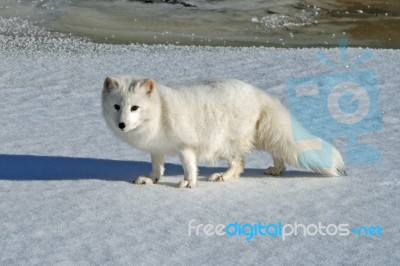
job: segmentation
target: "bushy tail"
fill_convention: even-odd
[[[314,136],[314,140],[309,143],[306,141],[301,141],[297,142],[297,149],[296,153],[298,154],[297,166],[307,169],[312,169],[313,171],[328,175],[335,176],[340,176],[347,175],[345,169],[345,165],[341,156],[338,150],[329,143],[321,139]]]
[[[341,155],[338,150],[329,143],[311,134],[294,119],[290,115],[284,106],[278,101],[266,95],[263,101],[263,105],[257,125],[256,138],[256,147],[260,150],[264,150],[272,154],[275,160],[280,160],[290,165],[312,170],[319,173],[332,176],[339,176],[346,175],[345,166]]]

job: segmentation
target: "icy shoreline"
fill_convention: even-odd
[[[335,47],[337,38],[348,38],[355,46],[372,47],[399,48],[399,33],[398,35],[400,6],[397,0],[378,1],[370,0],[354,0],[348,1],[328,0],[324,1],[308,0],[299,1],[287,0],[274,1],[270,0],[244,1],[235,0],[219,1],[194,0],[190,1],[164,1],[92,0],[70,1],[65,0],[49,1],[23,0],[15,1],[5,0],[0,3],[0,16],[4,18],[20,17],[51,31],[87,37],[94,42],[101,43],[124,44],[134,43],[227,46],[307,47],[312,46]]]

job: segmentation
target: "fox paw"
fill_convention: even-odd
[[[268,167],[264,173],[267,175],[278,176],[282,175],[280,174],[285,170],[283,169],[279,169],[275,167],[271,166],[272,167]]]
[[[215,173],[213,174],[208,177],[208,181],[213,182],[220,182],[224,181],[224,173]]]
[[[178,188],[194,188],[196,186],[196,182],[192,180],[182,180],[175,186]]]
[[[153,184],[158,182],[158,180],[154,180],[148,177],[146,177],[140,176],[140,177],[136,179],[133,183],[135,184],[139,184],[144,185]]]

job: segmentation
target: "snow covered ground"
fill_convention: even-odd
[[[0,74],[1,86],[0,111],[0,265],[230,265],[398,265],[400,261],[400,192],[400,183],[398,165],[400,111],[398,102],[400,50],[373,50],[373,56],[358,68],[374,68],[377,73],[383,128],[378,133],[368,135],[363,139],[378,148],[382,154],[382,160],[376,164],[348,165],[348,177],[323,178],[291,168],[281,178],[263,176],[262,171],[271,164],[271,157],[263,153],[253,153],[247,157],[247,170],[239,180],[222,183],[207,183],[206,176],[222,166],[200,166],[200,180],[196,189],[178,189],[173,186],[182,178],[182,170],[177,157],[169,158],[165,177],[159,185],[141,186],[129,183],[141,174],[146,174],[150,168],[150,159],[148,154],[135,150],[114,137],[102,119],[100,97],[103,80],[109,74],[136,73],[153,77],[156,81],[165,83],[224,77],[233,77],[258,85],[287,104],[285,81],[291,78],[332,72],[315,58],[318,49],[231,48],[99,45],[62,37],[56,39],[48,36],[25,37],[0,35]],[[245,236],[214,236],[188,234],[188,223],[195,218],[193,225],[205,224],[256,223],[260,221],[264,223],[305,224],[349,224],[350,229],[361,225],[383,227],[383,236],[350,235],[346,236],[289,236],[284,242],[281,237],[256,236],[248,242]],[[340,62],[339,48],[321,51],[335,62]],[[348,61],[354,61],[364,51],[360,49],[348,49]],[[345,145],[339,145],[340,151],[345,152]]]

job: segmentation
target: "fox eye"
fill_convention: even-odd
[[[115,103],[114,107],[117,111],[120,110],[120,106],[116,104]]]
[[[136,106],[132,106],[131,109],[132,112],[138,110],[139,108],[139,107],[135,105]]]

